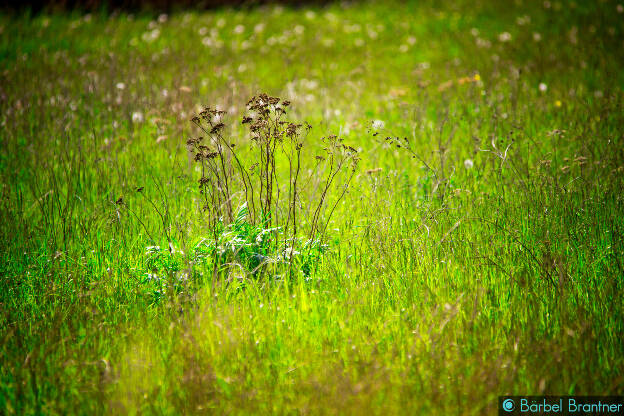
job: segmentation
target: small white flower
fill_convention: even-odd
[[[374,120],[372,124],[372,127],[375,129],[379,130],[384,128],[385,126],[385,122],[381,120]]]
[[[546,92],[548,87],[547,86],[545,83],[540,83],[538,87],[539,91],[544,92]]]
[[[140,112],[133,112],[132,117],[132,121],[135,123],[139,123],[143,122],[144,118],[142,113]]]
[[[473,161],[471,159],[467,159],[464,161],[464,165],[466,169],[472,169],[474,165]]]
[[[148,281],[155,281],[157,282],[161,280],[157,274],[147,273],[146,276]]]
[[[499,33],[498,40],[502,42],[507,42],[511,40],[511,34],[508,32],[504,32],[500,34]]]
[[[476,39],[476,43],[478,47],[483,48],[490,48],[491,46],[491,42],[488,40],[477,37]]]
[[[154,29],[146,32],[142,34],[142,39],[146,42],[152,42],[156,40],[160,35],[160,30],[157,28]]]
[[[266,26],[264,23],[257,23],[259,24],[255,25],[254,30],[255,33],[259,33],[263,32]]]
[[[243,25],[237,25],[234,29],[234,33],[237,34],[242,34],[244,32],[245,28]]]
[[[126,89],[124,88],[126,87],[125,83],[121,82],[119,82],[116,84],[116,88],[120,90]]]
[[[624,6],[622,4],[618,4],[616,7],[617,12],[621,14],[622,13],[624,13]]]
[[[305,13],[305,15],[306,19],[311,20],[315,18],[316,17],[316,13],[313,11],[310,10]]]
[[[158,19],[159,23],[165,23],[168,19],[168,15],[166,14],[163,14],[159,15]]]
[[[305,30],[304,26],[300,25],[296,25],[294,29],[295,34],[300,35],[302,35],[303,34]]]
[[[478,36],[480,32],[479,29],[475,28],[471,28],[470,32],[473,37],[477,37]]]
[[[399,51],[402,53],[406,53],[409,49],[408,45],[404,44],[403,44],[399,47]]]
[[[540,33],[536,32],[534,32],[533,35],[533,39],[536,43],[537,42],[541,41],[542,38]]]

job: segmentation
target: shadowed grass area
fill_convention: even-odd
[[[624,9],[616,2],[476,2],[364,3],[301,8],[267,7],[160,15],[96,14],[0,15],[0,408],[4,414],[195,414],[496,414],[499,394],[624,394],[623,239],[623,93]],[[313,126],[301,140],[301,193],[269,212],[278,220],[298,211],[296,238],[318,237],[298,264],[261,239],[281,233],[249,215],[241,180],[232,182],[231,205],[239,222],[205,212],[197,181],[204,176],[186,142],[202,133],[189,120],[206,105],[225,111],[223,133],[248,171],[260,160],[249,128],[241,123],[248,99],[262,91],[289,101],[288,118]],[[323,197],[329,165],[325,138],[336,135],[359,156],[353,180],[339,179]],[[285,159],[277,159],[275,180],[283,199],[294,183]],[[327,197],[316,227],[314,201]]]

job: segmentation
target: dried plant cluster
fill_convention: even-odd
[[[299,257],[303,260],[322,248],[322,239],[336,206],[343,198],[356,171],[359,159],[357,149],[347,145],[336,135],[322,136],[322,154],[312,155],[304,153],[305,141],[312,127],[308,122],[298,123],[285,119],[291,102],[262,93],[248,100],[242,122],[250,131],[250,142],[244,143],[241,138],[234,137],[233,130],[226,125],[226,112],[207,106],[191,120],[201,130],[201,135],[186,141],[194,160],[202,168],[198,185],[208,226],[212,233],[212,247],[215,267],[235,260],[255,273],[269,263],[294,265],[293,260]],[[236,245],[227,256],[219,258],[225,251],[221,246],[224,230],[244,231],[244,243]],[[338,188],[337,195],[332,201],[328,196],[331,188]],[[239,255],[250,246],[256,246],[245,256]],[[304,164],[307,174],[302,175]],[[255,241],[247,241],[251,235]]]

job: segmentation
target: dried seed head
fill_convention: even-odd
[[[212,128],[210,132],[211,134],[215,134],[217,133],[225,127],[224,123],[220,122],[212,126]]]

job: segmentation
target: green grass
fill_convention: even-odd
[[[0,414],[183,414],[495,414],[499,394],[624,394],[623,153],[624,20],[616,2],[475,2],[368,3],[319,9],[266,8],[175,13],[158,22],[158,15],[0,15]],[[304,173],[322,147],[319,137],[337,133],[360,152],[361,162],[348,191],[329,220],[324,240],[328,247],[311,272],[246,274],[243,267],[223,268],[214,280],[213,264],[198,261],[193,246],[213,233],[202,212],[195,165],[188,156],[186,140],[197,133],[189,120],[203,105],[217,105],[230,113],[232,135],[245,144],[247,137],[239,121],[248,98],[263,91],[292,101],[290,117],[313,124],[305,143]],[[383,138],[407,137],[418,159]],[[149,246],[167,247],[167,229],[177,252],[154,255]],[[308,186],[304,196],[318,198],[316,187]],[[328,197],[336,201],[342,188],[335,187]]]

